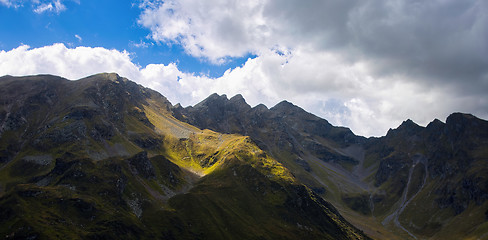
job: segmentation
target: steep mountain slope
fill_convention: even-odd
[[[371,142],[368,150],[367,157],[380,156],[381,161],[375,176],[375,185],[379,187],[372,197],[375,203],[374,214],[380,216],[387,215],[383,222],[387,224],[394,224],[415,236],[431,237],[437,239],[469,237],[487,237],[488,229],[488,222],[485,214],[488,210],[488,174],[488,122],[468,114],[454,113],[447,118],[446,124],[436,119],[426,127],[421,127],[409,120],[404,122],[400,127],[394,130],[390,130],[384,138],[377,139]]]
[[[355,136],[348,128],[334,127],[325,120],[319,118],[288,102],[284,101],[269,110],[263,104],[251,108],[239,94],[228,101],[226,95],[220,96],[214,94],[195,106],[184,109],[180,107],[174,109],[176,117],[201,128],[206,128],[225,133],[237,133],[250,136],[261,148],[271,153],[290,169],[303,181],[314,188],[318,192],[324,192],[323,183],[319,183],[324,179],[311,169],[323,168],[338,171],[345,169],[350,169],[359,163],[361,149],[355,147],[361,145],[366,139],[362,137]],[[352,180],[347,171],[334,176],[343,182]],[[328,172],[327,177],[332,177]]]
[[[470,115],[457,113],[450,116],[445,124],[437,119],[424,128],[409,120],[404,122],[398,129],[390,130],[385,137],[368,139],[354,135],[349,129],[330,125],[327,121],[319,118],[287,102],[283,102],[270,109],[262,105],[251,108],[239,94],[231,99],[214,94],[193,107],[183,108],[179,106],[174,109],[176,118],[202,128],[207,128],[217,131],[248,135],[263,149],[267,151],[289,169],[296,177],[336,206],[346,218],[375,238],[384,239],[426,238],[441,239],[460,237],[486,238],[488,230],[486,213],[488,208],[487,199],[488,193],[486,168],[488,168],[488,126],[487,122]]]
[[[0,77],[0,233],[8,239],[36,239],[133,238],[192,239],[363,239],[368,238],[343,219],[335,208],[297,180],[289,170],[257,146],[251,138],[240,135],[226,134],[200,129],[176,119],[173,106],[160,94],[113,74],[101,74],[74,81],[46,75],[26,77]]]

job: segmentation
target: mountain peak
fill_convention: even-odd
[[[477,119],[479,118],[477,118],[471,114],[457,112],[449,115],[446,120],[446,124],[449,123],[464,121],[468,121]]]
[[[408,136],[414,135],[416,134],[424,128],[420,126],[410,119],[406,119],[408,120],[403,121],[401,125],[398,128],[394,129],[390,129],[387,134],[387,136],[390,135],[390,136],[393,134],[405,134]]]
[[[456,112],[458,113],[453,113],[447,117],[446,121],[446,125],[450,128],[454,128],[460,131],[466,127],[467,126],[482,120],[481,120],[470,114],[462,113]]]
[[[243,109],[241,110],[251,109],[251,106],[248,104],[247,103],[241,94],[237,94],[229,100],[229,103],[235,106],[236,107]]]
[[[413,128],[419,128],[420,126],[410,119],[406,119],[408,120],[403,121],[401,125],[400,124],[399,129],[401,129],[408,128],[406,129]]]
[[[245,100],[241,94],[237,94],[231,98],[230,101],[245,101]]]
[[[470,114],[462,113],[453,113],[447,117],[446,122],[446,127],[447,133],[453,136],[458,136],[461,134],[467,135],[488,136],[488,121],[480,119]]]
[[[197,108],[212,105],[219,104],[223,104],[223,103],[228,101],[228,99],[226,95],[225,94],[221,95],[216,94],[218,93],[213,93],[205,99],[199,103],[195,105],[194,104],[194,108]]]
[[[208,100],[228,100],[227,96],[225,95],[227,94],[218,95],[220,94],[214,93],[210,95],[203,101]]]
[[[265,112],[269,110],[264,104],[259,104],[253,108],[256,112]]]
[[[236,95],[230,99],[228,99],[226,94],[219,95],[216,93],[211,94],[211,95],[201,102],[195,105],[194,108],[200,108],[204,107],[219,108],[239,108],[243,110],[247,109],[251,109],[250,105],[247,104],[245,100],[241,94]]]
[[[292,104],[292,103],[285,100],[283,100],[271,108],[270,110],[278,111],[279,112],[287,112],[296,107],[298,107]]]
[[[173,106],[173,108],[178,109],[182,109],[183,108],[180,103],[177,103],[177,104]]]
[[[429,129],[439,129],[443,128],[445,124],[443,122],[436,118],[437,119],[435,119],[431,122],[428,124],[426,128]]]
[[[101,75],[106,77],[110,80],[115,82],[116,81],[121,77],[116,73],[102,73]]]
[[[290,102],[286,101],[288,100],[284,100],[280,102],[276,105],[274,106],[277,107],[291,107],[296,106]]]

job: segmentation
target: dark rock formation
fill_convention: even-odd
[[[134,174],[136,174],[140,175],[145,178],[154,178],[156,174],[154,168],[152,164],[147,156],[147,152],[142,152],[137,154],[128,160],[132,170],[133,170]]]

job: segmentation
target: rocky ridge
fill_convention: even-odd
[[[284,101],[269,109],[264,104],[251,108],[239,94],[229,100],[225,95],[221,96],[214,94],[198,104],[186,108],[178,107],[173,110],[177,118],[199,127],[229,133],[237,133],[250,136],[259,146],[267,151],[292,171],[295,176],[335,205],[351,221],[376,238],[393,238],[389,233],[393,233],[401,238],[424,238],[443,239],[445,229],[450,229],[451,236],[463,236],[475,232],[483,232],[487,225],[485,218],[478,214],[471,214],[470,220],[473,224],[469,226],[457,223],[467,220],[464,212],[486,212],[488,208],[487,200],[488,186],[486,172],[488,156],[488,122],[477,118],[469,114],[454,113],[447,118],[446,123],[436,119],[423,128],[410,120],[405,120],[397,129],[390,129],[386,136],[378,138],[366,138],[354,135],[349,129],[330,125],[327,121],[319,118],[288,102]],[[365,221],[377,223],[365,225]]]
[[[47,75],[20,77],[0,77],[0,234],[8,239],[59,239],[63,238],[130,239],[294,239],[302,237],[313,239],[369,239],[364,234],[346,221],[333,206],[297,180],[288,169],[260,148],[249,137],[201,129],[175,119],[175,108],[159,93],[143,87],[115,74],[99,74],[75,81]]]

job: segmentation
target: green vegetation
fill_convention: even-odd
[[[370,202],[370,197],[368,193],[363,193],[365,194],[344,194],[342,197],[342,201],[351,209],[364,215],[371,215]]]
[[[52,90],[47,100],[42,100],[48,87],[25,91],[41,99],[40,103],[26,110],[23,104],[11,106],[12,111],[21,111],[26,122],[18,121],[0,135],[0,150],[4,150],[0,164],[0,235],[16,239],[253,239],[368,239],[362,233],[344,220],[333,206],[299,183],[286,167],[262,150],[248,137],[199,129],[174,118],[170,110],[171,105],[160,95],[113,74],[101,74],[74,82],[44,77]],[[15,143],[16,147],[8,147],[9,143]]]

